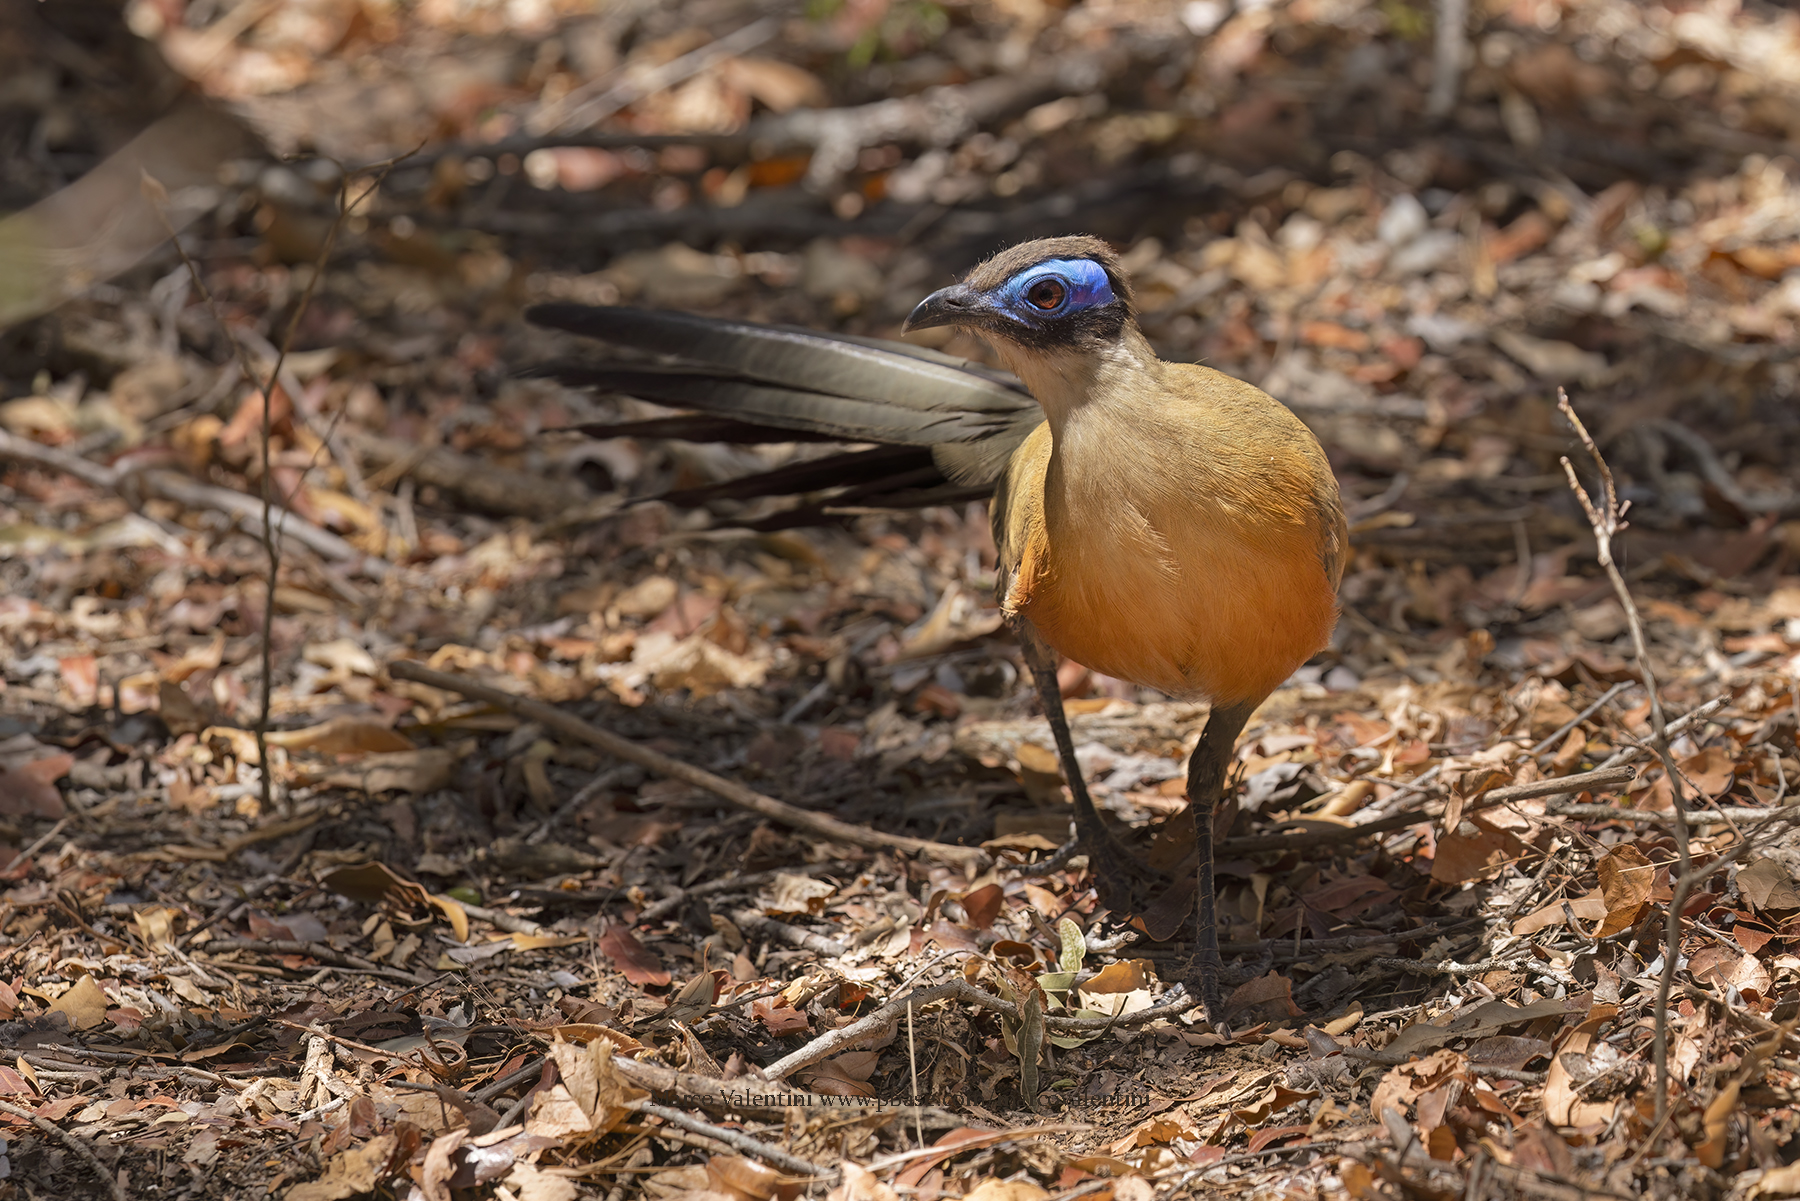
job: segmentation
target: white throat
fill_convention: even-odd
[[[996,353],[1019,378],[1042,407],[1056,437],[1060,437],[1069,420],[1088,405],[1131,404],[1138,396],[1153,395],[1163,366],[1139,331],[1130,327],[1122,338],[1098,353],[1069,351],[1043,353],[996,341]]]

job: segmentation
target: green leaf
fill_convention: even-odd
[[[1058,931],[1062,944],[1058,963],[1063,972],[1074,974],[1081,970],[1086,953],[1085,939],[1080,926],[1073,919],[1064,917],[1058,924]]]
[[[1042,995],[1034,989],[1026,998],[1022,1007],[1017,1053],[1021,1064],[1021,1092],[1027,1106],[1035,1110],[1039,1088],[1039,1059],[1046,1032]]]

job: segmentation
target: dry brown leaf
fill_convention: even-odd
[[[471,1132],[464,1126],[448,1132],[436,1138],[426,1152],[420,1171],[419,1189],[427,1201],[451,1201],[449,1181],[455,1171],[455,1153]]]
[[[338,1201],[372,1192],[387,1175],[387,1169],[400,1142],[395,1134],[382,1134],[332,1157],[321,1178],[296,1185],[284,1195],[284,1201]]]
[[[526,1126],[528,1134],[586,1142],[612,1131],[648,1094],[622,1079],[612,1064],[613,1043],[597,1038],[584,1047],[559,1041],[551,1043],[549,1054],[557,1068],[561,1081],[536,1095]]]
[[[174,921],[182,916],[181,911],[167,906],[148,906],[133,912],[133,920],[144,943],[154,950],[162,951],[174,942]]]
[[[823,880],[791,873],[780,873],[758,899],[765,915],[804,914],[815,916],[823,913],[825,900],[836,892],[835,886]]]
[[[60,997],[49,1006],[49,1012],[59,1012],[66,1015],[72,1028],[79,1030],[94,1029],[106,1023],[108,1009],[114,1004],[91,975],[84,974]]]
[[[1636,925],[1642,918],[1649,905],[1655,871],[1655,867],[1645,855],[1634,846],[1621,843],[1596,863],[1606,913],[1600,927],[1591,936],[1595,938],[1605,938]]]
[[[661,987],[670,984],[671,975],[654,953],[650,951],[623,924],[612,924],[607,926],[598,940],[600,948],[629,982],[640,987],[650,985]]]
[[[575,1183],[567,1178],[522,1162],[514,1162],[506,1182],[519,1201],[576,1201],[579,1191]]]
[[[983,1181],[965,1195],[964,1201],[1043,1201],[1051,1195],[1040,1186],[1027,1181],[989,1178]]]
[[[451,781],[457,756],[451,748],[432,747],[402,752],[370,754],[352,765],[323,773],[320,782],[328,786],[358,789],[371,794],[390,791],[403,791],[419,796],[447,786]]]
[[[1146,958],[1111,963],[1079,987],[1083,993],[1106,994],[1126,993],[1145,988],[1154,977],[1153,965]]]
[[[1760,858],[1738,871],[1736,878],[1737,886],[1755,910],[1791,911],[1800,908],[1800,892],[1784,866],[1774,859]]]
[[[66,753],[44,756],[9,767],[0,766],[0,815],[32,816],[50,819],[58,819],[65,815],[65,804],[54,782],[67,774],[74,764],[74,756]]]
[[[320,724],[296,730],[269,732],[266,737],[267,744],[293,750],[305,750],[323,754],[352,754],[413,751],[416,747],[412,740],[384,725],[366,719],[339,717]]]
[[[840,1166],[843,1178],[827,1195],[827,1201],[899,1201],[899,1194],[864,1167],[851,1160],[846,1160]]]
[[[824,1095],[848,1097],[875,1097],[875,1090],[862,1080],[856,1079],[845,1070],[844,1066],[834,1060],[826,1060],[803,1072],[801,1077],[811,1090]]]
[[[1287,1018],[1301,1015],[1301,1011],[1292,1000],[1292,980],[1271,969],[1267,975],[1248,981],[1233,991],[1226,1001],[1226,1011],[1236,1013],[1265,1006],[1264,1017]]]
[[[1567,912],[1573,912],[1576,918],[1589,921],[1601,921],[1607,914],[1606,903],[1598,889],[1589,894],[1567,901],[1556,901],[1514,922],[1512,930],[1515,936],[1523,937],[1549,927],[1567,924]]]
[[[1524,844],[1513,832],[1499,828],[1483,815],[1472,815],[1462,820],[1455,830],[1439,836],[1430,878],[1441,883],[1459,883],[1479,878],[1521,858],[1525,852]]]
[[[1440,1049],[1421,1059],[1391,1068],[1377,1085],[1370,1103],[1371,1112],[1379,1113],[1391,1107],[1405,1114],[1423,1094],[1452,1078],[1467,1074],[1467,1065],[1463,1055],[1448,1049]]]
[[[1724,946],[1710,945],[1694,953],[1689,962],[1689,970],[1696,981],[1735,988],[1742,992],[1752,992],[1761,997],[1768,997],[1773,981],[1770,972],[1756,956]]]
[[[963,895],[961,903],[972,927],[977,930],[987,930],[1000,913],[1004,899],[1003,889],[998,883],[991,883]]]
[[[821,107],[827,103],[827,92],[818,77],[802,68],[779,60],[756,58],[729,58],[718,64],[717,70],[734,87],[746,93],[776,113],[784,113],[799,107]]]
[[[1618,1005],[1595,1003],[1581,1023],[1568,1033],[1552,1058],[1546,1077],[1543,1095],[1543,1112],[1546,1119],[1556,1126],[1583,1125],[1610,1120],[1618,1103],[1610,1099],[1589,1099],[1584,1097],[1564,1058],[1568,1055],[1585,1055],[1593,1048],[1600,1029],[1618,1014]]]
[[[377,861],[340,867],[320,878],[320,884],[333,893],[363,904],[374,905],[390,899],[403,906],[423,906],[433,901],[422,886]]]

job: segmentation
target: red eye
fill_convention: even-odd
[[[1032,285],[1026,292],[1026,300],[1039,310],[1047,312],[1057,309],[1064,303],[1068,293],[1067,287],[1060,281],[1055,279],[1043,279]]]

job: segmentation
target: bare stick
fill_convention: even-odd
[[[889,1035],[897,1030],[898,1024],[913,1006],[922,1006],[942,1000],[951,1000],[984,1008],[1018,1020],[1021,1007],[959,978],[941,984],[911,991],[858,1020],[829,1032],[763,1069],[768,1078],[779,1079],[848,1048]],[[1060,1032],[1098,1034],[1110,1029],[1133,1028],[1174,1017],[1200,1005],[1200,998],[1178,991],[1173,1000],[1117,1017],[1097,1018],[1044,1017],[1045,1027]]]
[[[352,202],[348,197],[348,177],[340,165],[339,204],[302,293],[290,315],[269,373],[257,386],[262,399],[260,429],[261,469],[261,536],[267,561],[267,579],[260,644],[259,712],[253,731],[258,752],[261,799],[265,812],[274,808],[273,773],[266,742],[272,711],[273,663],[273,624],[282,551],[276,531],[271,445],[273,392],[282,375],[300,321],[308,307],[342,227],[354,208],[374,193],[400,159],[392,159],[379,167],[374,182]],[[213,318],[235,354],[244,378],[256,383],[258,379],[243,340],[235,336],[223,316],[198,267],[184,247],[167,215],[168,191],[147,172],[143,176],[143,193],[164,224],[170,239]],[[302,400],[296,395],[289,397],[297,412]]]
[[[1439,120],[1450,115],[1458,98],[1467,38],[1468,0],[1437,0],[1435,7],[1436,26],[1432,82],[1427,103],[1427,116]]]
[[[1679,873],[1666,914],[1664,957],[1655,1012],[1654,1053],[1657,1077],[1655,1110],[1658,1127],[1668,1112],[1669,1069],[1668,1056],[1668,1008],[1681,942],[1681,916],[1692,882],[1687,809],[1682,780],[1670,752],[1668,734],[1638,610],[1612,555],[1612,539],[1628,525],[1624,519],[1630,502],[1620,503],[1610,468],[1569,401],[1564,389],[1558,388],[1558,408],[1572,426],[1595,465],[1600,481],[1600,500],[1598,505],[1582,485],[1567,455],[1561,458],[1568,484],[1583,509],[1596,539],[1597,556],[1627,617],[1638,668],[1650,701],[1651,745],[1663,766],[1670,786],[1674,820],[1672,826],[1676,844]]]
[[[86,1143],[30,1111],[0,1100],[0,1111],[25,1119],[39,1129],[65,1146],[96,1175],[106,1182],[114,1201],[130,1201],[129,1195],[113,1174],[97,1157]]]
[[[825,1167],[766,1144],[743,1133],[707,1123],[671,1107],[645,1102],[635,1106],[637,1112],[658,1117],[676,1126],[716,1140],[746,1154],[759,1158],[784,1170],[826,1182],[834,1182],[842,1175],[839,1169]]]
[[[1552,803],[1546,808],[1549,814],[1592,820],[1607,820],[1669,825],[1676,820],[1672,814],[1649,810],[1623,808],[1602,804]],[[1752,822],[1783,815],[1800,816],[1800,813],[1787,814],[1783,807],[1754,808],[1750,807],[1729,807],[1710,810],[1698,810],[1687,813],[1685,820],[1692,826],[1732,824],[1738,822]]]
[[[1222,853],[1238,854],[1269,851],[1282,851],[1337,844],[1347,839],[1388,832],[1435,819],[1439,814],[1416,808],[1360,824],[1294,833],[1243,836],[1222,840],[1219,847]],[[1621,786],[1636,779],[1636,769],[1625,765],[1615,765],[1560,777],[1491,789],[1470,798],[1463,809],[1467,813],[1524,800],[1563,795],[1598,788]]]
[[[989,854],[978,847],[964,847],[879,832],[784,803],[739,784],[610,733],[543,702],[512,695],[464,677],[432,670],[402,659],[388,666],[390,676],[420,683],[499,706],[663,776],[692,784],[747,810],[783,824],[855,846],[905,851],[959,864],[984,866],[991,862]]]

